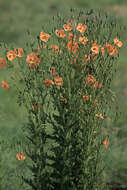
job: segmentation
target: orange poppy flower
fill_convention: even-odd
[[[32,110],[34,110],[34,105],[32,104],[31,108],[32,106]],[[40,110],[40,106],[38,106],[38,110]]]
[[[96,117],[98,117],[102,119],[104,119],[104,118],[101,113],[100,114],[96,114]]]
[[[114,44],[118,46],[120,48],[121,48],[123,44],[122,44],[121,40],[120,42],[118,38],[114,38]]]
[[[94,83],[92,82],[96,82],[96,80],[92,75],[88,75],[88,78],[87,76],[86,80],[88,83],[89,84]]]
[[[21,152],[20,156],[21,160],[25,160],[25,155],[24,157],[23,152]]]
[[[68,41],[69,40],[75,41],[76,39],[76,35],[75,35],[71,33],[69,33],[67,37]]]
[[[109,141],[105,139],[103,142],[104,146],[107,148],[109,145]]]
[[[82,96],[83,100],[89,101],[87,100],[89,100],[89,96]]]
[[[6,83],[3,79],[2,82],[2,88],[5,88],[7,90],[10,88],[8,84],[9,83]]]
[[[52,48],[56,53],[61,53],[61,51],[60,51],[58,46],[56,45],[52,45],[48,48]]]
[[[10,50],[11,51],[7,52],[7,57],[9,61],[13,61],[16,57],[16,55],[14,51]]]
[[[0,69],[6,67],[7,63],[6,59],[4,58],[0,58]]]
[[[37,58],[38,54],[37,52],[33,52],[29,54],[28,53],[26,60],[26,62],[31,63],[36,63],[38,56]]]
[[[87,27],[86,25],[81,25],[83,24],[79,23],[76,29],[82,33],[82,34],[86,31]]]
[[[16,157],[19,161],[20,159],[20,155],[18,154],[16,154]]]
[[[107,48],[108,52],[110,55],[114,55],[118,53],[118,51],[116,47],[114,46],[113,46],[107,42],[106,41],[105,47]]]
[[[55,67],[51,67],[51,75],[54,76],[58,73],[55,71]]]
[[[52,35],[46,34],[46,33],[42,31],[41,33],[40,31],[40,39],[44,42],[46,43],[51,36]]]
[[[72,50],[73,53],[76,53],[78,49],[78,43],[76,42],[69,41],[67,45],[67,49],[70,50]]]
[[[97,80],[93,86],[95,88],[100,88],[104,85],[98,83]]]
[[[24,157],[23,152],[20,153],[22,154],[16,154],[17,159],[20,160],[25,160],[25,155]]]
[[[64,32],[64,30],[56,30],[56,32],[55,32],[57,37],[65,38],[64,37],[66,36]]]
[[[79,37],[79,41],[84,45],[86,44],[88,40],[87,37],[83,36],[85,37]]]
[[[100,54],[99,53],[100,46],[95,44],[91,47],[91,51],[96,54]]]
[[[41,56],[39,59],[38,54],[37,52],[34,52],[30,53],[28,56],[27,54],[26,62],[30,63],[29,66],[31,68],[36,69],[36,68],[40,63],[42,59],[41,60]]]
[[[67,99],[65,98],[61,98],[60,101],[67,103]]]
[[[63,81],[62,77],[56,77],[55,79],[54,77],[55,84],[60,86],[63,85]]]
[[[14,48],[14,53],[15,51],[16,56],[21,57],[23,56],[23,49],[21,48]]]
[[[118,51],[116,47],[111,45],[107,48],[109,54],[112,55],[114,55],[118,53]]]
[[[63,27],[65,31],[71,31],[72,29],[71,24],[69,22],[68,24],[64,24]]]
[[[46,85],[53,84],[55,83],[53,81],[49,79],[45,79],[44,82]]]

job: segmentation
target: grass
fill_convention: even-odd
[[[13,43],[15,47],[23,47],[25,42],[28,38],[26,31],[29,28],[31,32],[32,36],[36,37],[42,28],[42,26],[47,24],[48,29],[50,26],[49,21],[52,15],[56,15],[56,12],[60,10],[63,12],[63,7],[79,7],[90,8],[105,7],[108,9],[112,10],[112,14],[116,14],[118,18],[122,20],[126,25],[127,14],[121,14],[118,9],[113,13],[112,7],[116,5],[122,5],[127,6],[126,0],[125,1],[111,0],[104,1],[98,0],[96,3],[92,1],[88,0],[84,2],[83,0],[75,1],[59,1],[55,0],[45,1],[38,0],[38,2],[31,0],[25,1],[13,0],[13,3],[8,0],[5,1],[1,0],[0,3],[0,10],[1,14],[0,21],[1,25],[0,30],[0,42],[5,42],[9,45]],[[119,182],[122,186],[127,188],[127,152],[126,148],[127,144],[127,114],[126,110],[127,106],[127,89],[126,85],[127,77],[126,53],[127,49],[126,42],[126,32],[122,33],[122,37],[124,45],[121,51],[121,54],[119,62],[118,71],[114,79],[112,86],[113,90],[116,92],[118,104],[122,113],[121,117],[114,122],[107,119],[103,127],[107,132],[110,136],[110,151],[105,151],[104,158],[105,163],[106,167],[104,175],[106,181],[113,182]],[[23,141],[22,124],[26,119],[26,113],[24,108],[19,108],[16,102],[16,96],[15,91],[12,87],[8,93],[1,87],[0,92],[0,141],[4,140],[9,142],[9,144],[1,145],[2,150],[0,150],[2,154],[2,166],[0,166],[0,170],[3,176],[2,185],[2,189],[10,190],[13,189],[19,189],[19,188],[19,184],[15,182],[15,178],[12,174],[16,167],[17,161],[15,157],[15,149],[13,152],[13,145],[10,151],[9,147],[18,141]],[[4,70],[0,70],[0,80],[9,80],[9,73]],[[20,189],[24,189],[22,187]]]

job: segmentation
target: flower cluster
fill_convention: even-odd
[[[72,52],[72,56],[75,64],[77,62],[78,56],[79,47],[82,45],[84,49],[88,43],[90,47],[88,54],[84,54],[82,60],[84,61],[84,65],[90,63],[90,60],[96,61],[97,57],[101,55],[104,56],[106,52],[107,53],[111,56],[118,54],[118,48],[122,48],[122,43],[116,36],[113,41],[113,46],[111,43],[107,42],[103,46],[99,44],[98,43],[96,39],[93,43],[93,41],[89,40],[87,35],[85,33],[87,29],[87,25],[85,23],[84,25],[80,23],[75,28],[78,33],[79,31],[78,35],[74,34],[73,29],[74,29],[70,22],[63,25],[63,29],[57,30],[55,32],[56,37],[59,38],[68,40],[66,44],[63,44],[63,48],[67,50],[68,52]],[[42,30],[40,33],[40,40],[46,45],[40,46],[36,50],[41,50],[47,48],[48,50],[52,49],[55,53],[61,54],[62,50],[58,45],[54,44],[49,46],[45,44],[50,40],[51,36],[51,35],[46,33]],[[50,68],[51,76],[51,77],[55,77],[53,79],[47,78],[45,78],[43,82],[47,87],[50,85],[62,86],[64,83],[62,76],[58,76],[59,72],[56,72],[56,68],[54,66]],[[30,69],[34,69],[35,70],[39,66],[43,59],[38,52],[32,52],[26,56],[26,63],[30,63],[29,64]],[[21,48],[14,48],[14,50],[11,50],[7,52],[6,56],[8,60],[12,62],[14,60],[18,57],[20,58],[23,57],[23,49]],[[93,75],[89,74],[85,78],[87,84],[99,89],[103,87],[103,84],[99,84],[99,83],[95,78]],[[7,64],[7,62],[6,58],[1,57],[3,58],[0,58],[0,69],[5,68]],[[9,84],[3,80],[2,81],[2,88],[4,88],[7,90],[10,88]],[[17,154],[16,156],[18,160],[24,160],[25,158],[22,152],[20,153],[22,154]],[[86,101],[89,101],[89,96],[89,94],[82,95],[82,99]],[[68,103],[68,99],[64,97],[59,99],[61,100],[60,101],[65,103],[66,104]],[[95,116],[101,119],[104,119],[101,112],[100,114],[95,114]],[[104,142],[104,146],[108,147],[109,143],[109,142],[105,140]],[[96,99],[94,102],[94,107],[97,108],[98,102]],[[32,105],[32,110],[34,110],[34,105]],[[40,106],[38,106],[39,111],[40,110]]]

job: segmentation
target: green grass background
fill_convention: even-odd
[[[56,15],[58,11],[66,15],[66,8],[95,8],[101,8],[105,10],[110,11],[112,15],[116,15],[118,20],[121,20],[127,26],[127,0],[100,0],[96,1],[92,0],[68,0],[70,1],[63,0],[59,1],[55,0],[21,0],[12,0],[14,1],[6,0],[0,0],[0,42],[4,42],[10,46],[12,44],[16,47],[24,47],[25,42],[29,39],[27,35],[27,29],[31,30],[31,35],[35,38],[46,24],[50,29],[51,16]],[[127,49],[126,31],[121,33],[121,37],[123,40],[123,47],[121,51],[118,66],[118,71],[116,74],[112,84],[112,88],[116,94],[119,107],[122,114],[114,123],[108,118],[105,123],[103,127],[108,134],[110,134],[110,150],[105,151],[104,157],[105,165],[106,165],[105,172],[105,181],[119,182],[122,186],[127,188],[127,119],[127,59],[126,55]],[[4,88],[0,88],[0,157],[0,189],[8,190],[19,189],[19,182],[15,179],[14,174],[15,169],[20,172],[21,167],[16,169],[18,162],[15,157],[16,153],[12,145],[14,142],[18,144],[19,142],[19,152],[21,152],[20,147],[20,142],[23,141],[23,133],[21,129],[23,122],[27,120],[26,113],[24,108],[19,108],[16,102],[16,94],[15,89],[11,87],[8,93]],[[4,80],[9,82],[10,73],[3,69],[0,72],[0,81]],[[0,57],[2,57],[2,51],[0,51]],[[20,189],[24,189],[22,185]],[[5,144],[7,140],[8,144]]]

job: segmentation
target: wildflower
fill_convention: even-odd
[[[37,52],[33,52],[29,54],[28,53],[26,60],[26,62],[31,63],[35,63],[37,60],[38,53]]]
[[[50,37],[50,35],[45,33],[46,32],[41,31],[43,32],[40,32],[40,39],[44,42],[46,43]]]
[[[109,141],[105,139],[103,142],[104,146],[107,148],[109,145]]]
[[[84,45],[86,44],[88,40],[87,37],[83,36],[85,37],[79,37],[79,41]]]
[[[56,30],[56,32],[55,32],[57,37],[65,38],[64,37],[66,36],[64,32],[64,30]]]
[[[87,100],[89,100],[89,96],[82,96],[83,100],[89,101]]]
[[[116,47],[115,46],[111,46],[107,48],[108,51],[110,55],[114,55],[118,53],[118,51]]]
[[[54,77],[55,84],[60,86],[63,85],[63,81],[62,77],[56,77],[55,79]]]
[[[46,85],[53,84],[55,83],[53,81],[49,79],[45,79],[44,82]]]
[[[56,45],[52,45],[48,48],[52,48],[56,53],[61,53],[61,51],[60,51],[58,46]]]
[[[25,155],[24,157],[23,152],[20,153],[22,154],[16,154],[17,159],[20,160],[25,160]]]
[[[76,35],[74,35],[71,33],[69,33],[67,37],[68,41],[69,40],[75,41],[76,39]]]
[[[16,56],[21,57],[23,56],[23,49],[21,48],[15,48],[14,51],[16,55]]]
[[[95,88],[100,88],[104,85],[98,83],[97,80],[93,86]]]
[[[67,103],[67,99],[65,98],[61,98],[60,101]]]
[[[34,52],[30,53],[28,56],[27,54],[26,62],[31,63],[29,64],[30,68],[34,68],[34,70],[37,66],[38,65],[39,65],[41,61],[41,56],[39,59],[38,54],[37,52]]]
[[[102,119],[104,119],[104,118],[101,113],[100,114],[96,114],[96,117],[98,117]]]
[[[114,38],[114,44],[118,46],[120,48],[121,48],[123,44],[122,44],[121,40],[120,42],[118,38]]]
[[[85,25],[81,25],[83,24],[79,23],[76,29],[83,34],[86,30],[87,28],[87,26]]]
[[[7,90],[10,88],[8,84],[9,83],[6,83],[3,79],[2,82],[2,87],[6,89]]]
[[[69,22],[68,24],[64,24],[63,27],[65,31],[71,31],[72,30],[71,25]]]
[[[78,43],[76,42],[69,41],[67,45],[67,49],[70,50],[72,50],[74,54],[75,53],[76,53],[78,49]]]
[[[19,161],[20,159],[20,155],[18,154],[16,154],[16,157]]]
[[[4,58],[0,58],[0,69],[6,67],[7,63],[6,59]]]
[[[16,53],[14,51],[10,50],[11,51],[7,52],[7,57],[9,61],[13,61],[16,57]]]
[[[105,47],[107,48],[108,52],[110,55],[114,55],[118,53],[118,51],[116,47],[114,46],[113,46],[107,42],[106,41]]]
[[[100,54],[99,53],[100,46],[95,44],[91,47],[91,51],[96,54]]]
[[[88,75],[87,79],[85,80],[89,83],[88,84],[94,83],[92,82],[96,82],[96,80],[92,75]]]

